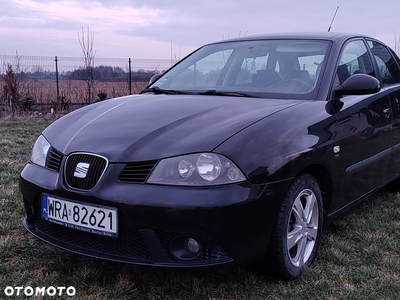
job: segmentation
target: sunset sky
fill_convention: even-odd
[[[303,1],[293,0],[266,1],[260,0],[235,1],[231,0],[204,0],[200,1],[184,0],[132,0],[118,1],[66,0],[62,1],[48,0],[0,0],[0,55],[14,55],[17,51],[19,55],[80,57],[82,52],[77,36],[82,34],[82,28],[90,30],[94,35],[94,46],[96,57],[117,58],[125,57],[155,59],[181,58],[205,43],[246,35],[253,35],[265,33],[307,31],[327,31],[338,5],[339,9],[331,31],[360,33],[377,38],[394,48],[395,34],[400,34],[400,0],[387,0],[376,2],[361,0],[340,0],[336,1],[316,0]]]

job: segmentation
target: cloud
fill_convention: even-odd
[[[95,47],[100,54],[112,57],[138,56],[142,58],[167,58],[173,54],[179,53],[183,56],[206,43],[223,39],[241,36],[277,32],[304,31],[327,31],[337,6],[340,7],[331,31],[362,33],[375,37],[391,45],[394,41],[394,31],[400,28],[397,16],[398,0],[387,0],[384,5],[375,5],[372,9],[362,0],[340,0],[336,3],[314,0],[300,2],[296,0],[268,1],[260,0],[235,1],[227,0],[206,0],[198,1],[176,0],[96,0],[12,0],[3,2],[0,14],[0,39],[8,41],[0,44],[0,54],[12,53],[17,46],[24,53],[31,51],[31,55],[54,53],[61,55],[78,56],[81,52],[77,37],[83,28],[89,27],[95,35]],[[171,40],[173,47],[171,52]]]

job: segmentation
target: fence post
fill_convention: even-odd
[[[59,100],[60,99],[59,90],[59,80],[58,65],[58,60],[57,56],[55,56],[55,60],[56,76],[56,80],[57,96],[57,104]]]
[[[132,80],[131,65],[131,58],[129,58],[128,63],[129,72],[128,76],[129,86],[129,95],[133,94],[132,93]]]

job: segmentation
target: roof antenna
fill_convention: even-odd
[[[337,7],[332,20],[330,25],[328,29],[328,32],[330,32],[332,25],[334,21],[339,8],[339,6],[337,6]]]

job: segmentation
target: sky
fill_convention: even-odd
[[[108,58],[161,59],[180,59],[204,44],[230,38],[280,32],[306,32],[327,31],[338,6],[339,10],[331,28],[331,32],[347,32],[363,34],[376,38],[394,49],[396,38],[400,33],[400,0],[367,1],[363,0],[274,0],[247,0],[243,1],[231,0],[97,0],[0,0],[0,55],[47,56],[72,57],[81,57],[83,53],[78,38],[87,37],[88,30],[93,38],[93,47],[96,57]]]

